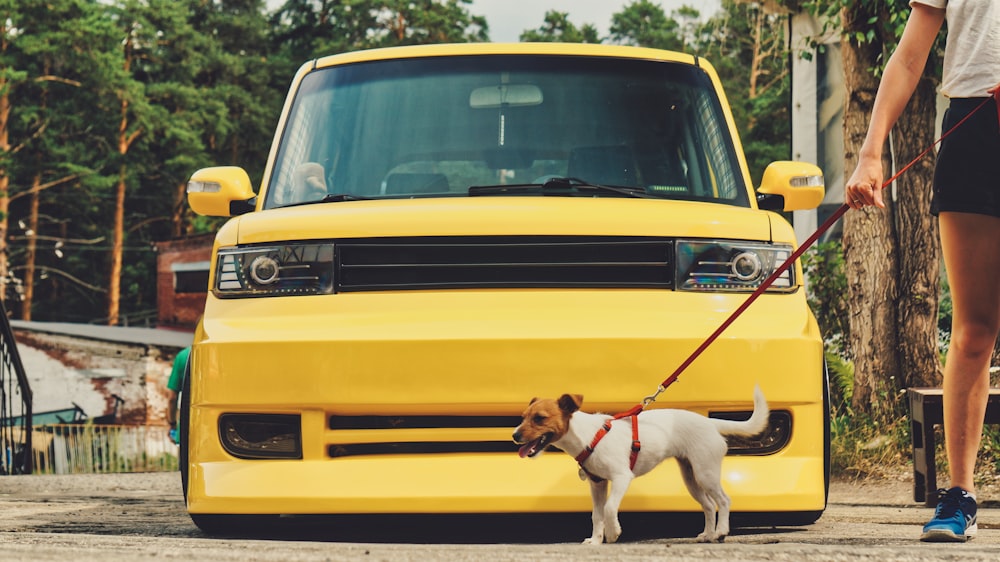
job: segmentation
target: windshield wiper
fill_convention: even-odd
[[[318,201],[319,203],[334,202],[352,201],[369,200],[372,198],[355,195],[348,193],[339,193],[337,194],[328,194]]]
[[[593,184],[577,178],[569,177],[559,177],[550,179],[543,183],[505,184],[474,186],[469,187],[468,192],[469,196],[526,193],[536,192],[545,195],[555,195],[570,196],[589,193],[612,193],[629,197],[648,198],[653,197],[642,188]]]
[[[373,198],[344,193],[339,193],[337,194],[329,194],[319,199],[297,202],[282,206],[281,208],[333,202],[354,201],[369,200]]]

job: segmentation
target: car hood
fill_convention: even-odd
[[[695,202],[642,199],[497,196],[493,197],[348,201],[283,208],[251,213],[237,218],[223,230],[237,237],[227,243],[250,244],[278,241],[381,237],[478,236],[629,236],[718,238],[769,241],[772,236],[770,213],[753,209]]]

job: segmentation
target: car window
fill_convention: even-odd
[[[638,188],[655,197],[710,201],[749,207],[747,192],[721,108],[708,76],[692,65],[654,61],[576,57],[510,55],[506,56],[442,57],[361,63],[321,69],[304,77],[280,141],[279,153],[270,179],[265,208],[319,200],[333,194],[372,198],[467,196],[472,186],[544,183],[548,178],[571,177],[592,184]]]

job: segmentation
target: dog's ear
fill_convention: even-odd
[[[572,413],[580,409],[583,401],[583,396],[578,394],[564,394],[559,398],[558,403],[560,409],[567,413]]]
[[[538,397],[534,397],[530,400],[529,405],[529,406],[533,404],[540,399]]]

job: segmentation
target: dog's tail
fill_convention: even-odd
[[[758,435],[764,431],[767,427],[769,419],[769,410],[767,402],[759,386],[755,386],[754,391],[754,409],[750,418],[744,421],[736,421],[710,418],[720,433],[724,435],[729,435],[749,437]]]

